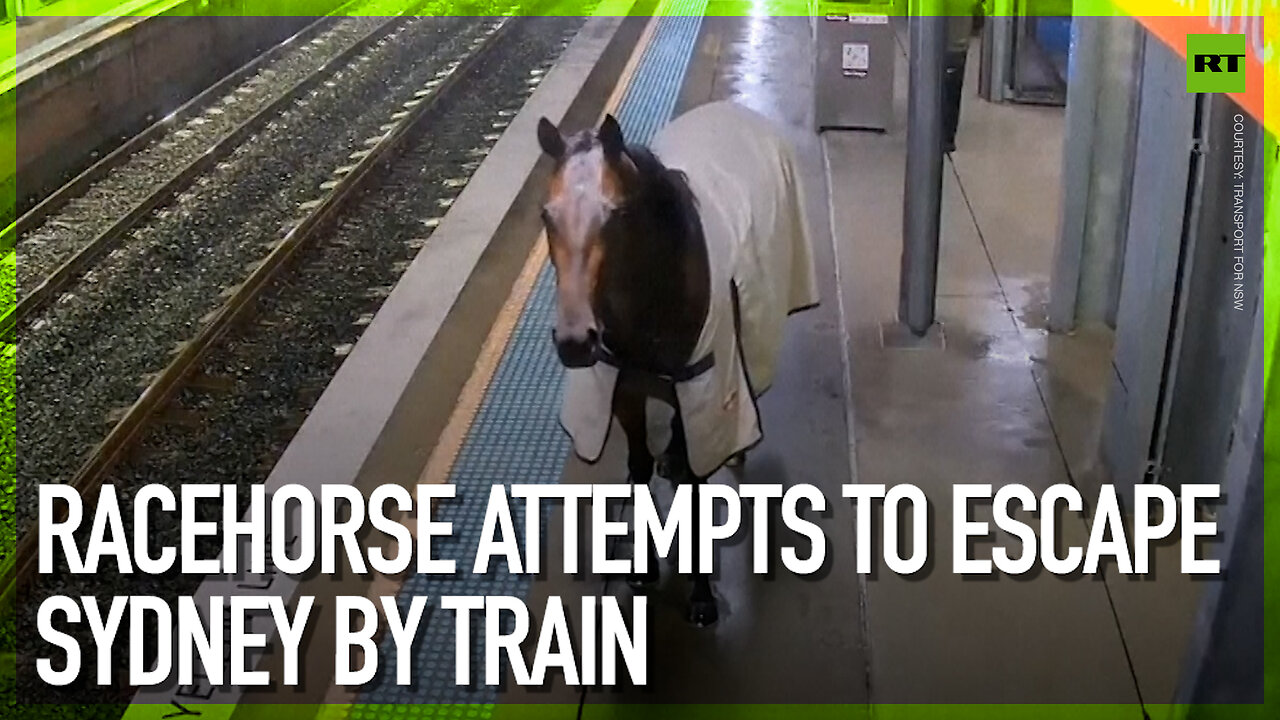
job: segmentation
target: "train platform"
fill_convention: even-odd
[[[1053,483],[1072,483],[1088,499],[1108,480],[1095,462],[1110,366],[1110,331],[1088,326],[1068,335],[1047,332],[1048,285],[1058,226],[1063,114],[1059,108],[987,103],[966,89],[955,150],[944,163],[938,294],[939,338],[904,343],[890,330],[897,306],[897,275],[877,269],[897,266],[900,244],[905,135],[898,131],[883,137],[848,133],[824,135],[840,291],[849,343],[851,429],[855,476],[861,484],[912,482],[924,490],[934,508],[939,564],[952,556],[953,483],[1024,484],[1038,493]],[[874,703],[1118,703],[1117,717],[1135,717],[1138,704],[1167,704],[1179,679],[1181,655],[1167,649],[1186,646],[1199,596],[1199,584],[1177,572],[1178,546],[1161,547],[1152,578],[1055,576],[1037,569],[1020,578],[972,579],[935,569],[922,578],[903,578],[887,571],[866,581],[866,610]],[[1081,524],[1061,528],[1065,545],[1084,545],[1088,530]],[[905,87],[898,85],[895,117],[906,118]],[[966,88],[976,88],[976,53],[971,52]],[[1014,538],[998,532],[993,544],[1016,549]],[[970,517],[990,522],[990,509],[977,506]],[[897,77],[906,78],[904,53]]]
[[[834,502],[817,520],[830,542],[827,568],[817,577],[753,576],[745,543],[724,547],[715,584],[722,617],[711,628],[693,629],[683,619],[688,583],[666,564],[660,588],[650,592],[651,660],[646,687],[584,691],[553,682],[544,688],[454,686],[451,624],[442,612],[416,651],[421,669],[411,687],[396,686],[387,671],[362,689],[340,689],[316,676],[290,702],[326,703],[325,717],[362,718],[361,706],[396,704],[404,717],[446,717],[450,706],[474,705],[482,715],[580,718],[647,717],[645,705],[665,704],[661,717],[706,717],[698,705],[726,704],[719,716],[794,717],[784,706],[805,704],[836,717],[892,716],[891,703],[1096,703],[1112,705],[1116,718],[1137,718],[1172,698],[1187,640],[1201,588],[1173,568],[1180,548],[1163,546],[1147,578],[1057,576],[1038,571],[1018,578],[962,579],[948,571],[954,483],[1076,484],[1086,495],[1104,480],[1094,463],[1110,361],[1108,332],[1087,328],[1065,336],[1046,332],[1047,289],[1056,231],[1063,113],[1060,108],[985,103],[975,95],[977,61],[970,62],[956,150],[944,162],[938,329],[919,341],[895,331],[906,149],[906,33],[897,27],[894,123],[887,133],[814,132],[811,24],[807,17],[715,16],[709,3],[686,0],[680,17],[595,18],[580,33],[446,214],[428,223],[435,237],[397,285],[274,469],[269,484],[453,483],[460,501],[438,508],[460,537],[480,532],[490,486],[501,483],[624,483],[622,435],[614,432],[602,461],[590,466],[574,458],[558,424],[563,373],[547,335],[555,282],[537,231],[538,186],[546,177],[532,128],[543,113],[584,127],[611,111],[640,143],[666,121],[713,99],[737,101],[778,121],[798,148],[822,304],[789,320],[776,384],[760,402],[765,438],[741,470],[721,470],[712,483],[812,483]],[[853,568],[855,512],[838,498],[847,483],[918,485],[931,500],[934,566],[905,578],[879,567],[864,575]],[[563,572],[554,540],[541,575],[407,576],[369,586],[349,574],[308,578],[272,590],[324,599],[341,593],[419,595],[516,595],[541,609],[550,595],[575,608],[577,597],[633,593],[618,580]],[[279,703],[280,695],[237,690],[232,698],[250,718],[257,703]],[[1070,522],[1061,528],[1064,543],[1084,545],[1088,528]],[[444,548],[468,568],[475,543]],[[562,516],[543,517],[555,539]],[[333,649],[322,641],[309,651],[324,656]]]
[[[0,21],[0,41],[13,48],[13,63],[4,70],[5,80],[12,82],[11,77],[15,72],[19,79],[26,79],[47,71],[52,63],[92,52],[96,46],[111,36],[125,31],[147,17],[162,14],[181,4],[183,0],[133,0],[119,3],[109,12],[103,12],[101,4],[74,2],[68,3],[64,0],[33,8],[23,7],[22,14]]]
[[[51,39],[63,34],[69,29],[83,22],[88,18],[59,16],[43,16],[27,17],[23,16],[16,19],[4,27],[5,32],[13,36],[14,47],[19,55]]]

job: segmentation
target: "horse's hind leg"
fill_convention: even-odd
[[[711,588],[710,574],[701,572],[696,563],[700,539],[699,522],[693,522],[692,544],[695,550],[694,573],[692,577],[692,590],[689,603],[688,621],[696,627],[706,627],[718,622],[718,605]],[[693,477],[692,481],[693,485],[693,503],[695,518],[699,515],[701,488],[705,481],[701,478]]]
[[[639,484],[648,485],[654,472],[654,459],[648,449],[645,400],[645,396],[619,388],[615,403],[615,414],[626,435],[628,447],[628,481],[634,485]],[[655,549],[650,542],[643,551],[648,553],[648,563],[646,571],[642,573],[632,573],[627,581],[634,586],[654,584],[660,579]],[[641,548],[634,548],[633,552],[642,552]]]
[[[692,524],[692,546],[695,554],[692,581],[692,589],[687,617],[689,622],[697,627],[707,627],[718,621],[718,605],[711,588],[710,574],[701,572],[697,566],[700,538],[699,524],[696,520],[700,515],[700,502],[701,488],[706,479],[695,476],[689,466],[685,433],[680,415],[678,410],[672,424],[672,440],[666,456],[672,462],[677,482],[692,484],[693,490],[692,504],[695,520]]]
[[[668,480],[676,480],[675,475],[671,467],[669,451],[657,458],[656,472],[659,477]]]

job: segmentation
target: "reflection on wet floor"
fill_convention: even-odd
[[[1088,498],[1100,480],[1092,461],[1110,369],[1110,333],[1087,328],[1065,337],[1046,332],[1047,291],[1057,215],[1062,109],[990,104],[976,98],[976,61],[970,62],[958,143],[945,172],[938,310],[947,341],[913,347],[884,343],[880,328],[896,316],[905,144],[905,57],[896,58],[894,121],[888,133],[814,133],[810,19],[769,16],[767,4],[711,2],[676,114],[709,100],[733,99],[785,124],[800,153],[823,305],[790,321],[777,383],[760,403],[766,439],[741,474],[719,473],[713,483],[812,483],[832,502],[819,521],[829,541],[827,568],[817,577],[751,574],[747,549],[733,544],[723,549],[715,586],[723,617],[715,627],[696,631],[682,620],[689,582],[665,566],[663,583],[651,593],[651,667],[648,687],[586,693],[584,717],[626,716],[625,703],[840,703],[854,717],[870,703],[1049,702],[1134,703],[1139,696],[1170,697],[1186,621],[1165,632],[1160,643],[1130,641],[1151,636],[1142,602],[1154,585],[1036,573],[1018,579],[966,580],[950,573],[951,486],[956,483],[1026,484],[1034,490],[1074,480]],[[918,485],[930,499],[932,570],[904,579],[881,568],[863,578],[853,571],[853,516],[839,489],[846,482]],[[564,482],[621,482],[626,461],[616,445],[592,468],[571,460]],[[1174,574],[1164,574],[1165,620],[1193,610],[1196,594]],[[535,587],[535,608],[543,594],[573,595],[563,582],[547,581]],[[1063,523],[1063,541],[1082,543],[1085,525]],[[594,583],[568,582],[578,593],[601,592]],[[609,582],[607,592],[629,595],[621,582]]]
[[[801,85],[806,92],[799,92],[792,72],[778,72],[782,68],[808,68],[810,64],[810,20],[798,17],[770,17],[758,6],[751,14],[721,24],[726,26],[717,35],[723,47],[714,95],[714,99],[730,99],[787,123],[797,129],[808,129],[811,125],[812,79],[807,77]]]
[[[905,58],[900,56],[895,108],[897,130],[880,137],[864,133],[830,133],[825,136],[839,269],[852,345],[851,364],[859,483],[916,483],[937,507],[933,550],[944,561],[951,556],[951,486],[957,483],[1024,484],[1035,490],[1056,483],[1075,482],[1088,498],[1102,480],[1093,462],[1110,368],[1110,332],[1088,327],[1070,335],[1050,335],[1046,329],[1047,286],[1056,234],[1062,128],[1062,109],[990,104],[975,96],[977,61],[970,61],[956,150],[947,157],[943,183],[938,312],[947,340],[944,349],[900,349],[879,344],[879,327],[896,316],[905,140]],[[1150,614],[1140,609],[1151,588],[1120,578],[1074,578],[1049,575],[976,581],[939,571],[920,581],[884,573],[866,583],[873,702],[1070,702],[1133,703],[1141,697],[1170,698],[1197,591],[1185,578],[1163,575],[1164,606],[1183,621],[1166,625],[1160,643],[1138,642],[1150,636]],[[1061,529],[1072,543],[1084,534],[1083,522]]]

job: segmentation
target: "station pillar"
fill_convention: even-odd
[[[913,4],[908,22],[910,34],[907,145],[904,197],[903,244],[899,290],[899,318],[916,336],[924,336],[934,323],[940,223],[943,152],[943,86],[944,64],[947,42],[947,18],[942,15],[942,2],[926,1]]]

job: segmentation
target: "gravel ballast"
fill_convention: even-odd
[[[508,122],[559,55],[583,18],[524,18],[429,112],[422,131],[325,233],[266,294],[253,321],[235,330],[202,366],[205,376],[231,382],[219,390],[185,390],[177,409],[195,422],[158,424],[112,478],[125,502],[142,483],[218,483],[244,487],[262,481],[374,312],[423,243],[430,243],[431,220],[443,215]],[[323,126],[329,129],[323,146],[344,157],[368,137],[362,118],[375,118],[374,128],[388,121],[373,98],[358,103],[368,111],[344,120],[334,116],[344,106],[323,105],[323,122],[275,127],[260,155],[247,148],[220,169],[236,180],[210,179],[199,193],[153,226],[172,222],[184,231],[167,237],[149,225],[140,246],[152,249],[111,259],[123,272],[58,306],[37,346],[44,364],[35,367],[25,338],[18,366],[23,408],[29,381],[76,378],[82,391],[68,417],[81,417],[88,402],[106,408],[118,397],[136,398],[139,374],[163,365],[165,354],[141,349],[177,342],[216,301],[216,289],[244,273],[244,257],[226,258],[240,248],[258,246],[279,237],[279,225],[296,216],[299,205],[318,196],[316,179],[326,178],[334,166],[316,144]],[[106,571],[95,577],[54,575],[39,578],[37,595],[158,595],[169,599],[195,591],[199,576],[128,576]],[[423,42],[445,58],[457,57],[445,49],[469,44],[480,24],[459,18],[452,26],[439,19],[413,23]],[[49,448],[33,441],[34,452],[20,452],[20,462],[61,478],[78,463],[57,457],[56,440],[67,435],[55,429]],[[173,542],[179,530],[174,518],[155,515],[149,529],[155,542]],[[417,88],[425,77],[409,67],[394,71],[383,65],[378,78],[416,78]],[[350,82],[341,82],[335,94],[355,103],[363,69]],[[77,334],[64,329],[86,318],[128,318],[118,326],[88,323]],[[111,701],[126,701],[130,692],[121,687],[114,693],[94,689],[94,697]],[[106,424],[80,421],[83,436],[106,433]],[[264,218],[277,219],[271,230],[245,238]],[[60,702],[71,702],[78,694],[69,688],[58,693]],[[57,428],[56,408],[43,417],[49,428]],[[129,383],[112,379],[125,367],[132,373]],[[64,376],[55,367],[67,361],[77,369]],[[26,604],[25,624],[34,620],[35,603]],[[22,694],[25,702],[39,702],[34,688]],[[18,442],[31,442],[38,434],[23,430]],[[64,391],[46,393],[46,400],[68,396]],[[425,51],[418,59],[423,68],[432,62]],[[43,650],[29,634],[32,654]],[[219,243],[195,242],[187,238],[211,238]],[[169,272],[181,265],[181,282]],[[418,47],[417,41],[406,38],[404,48]]]

